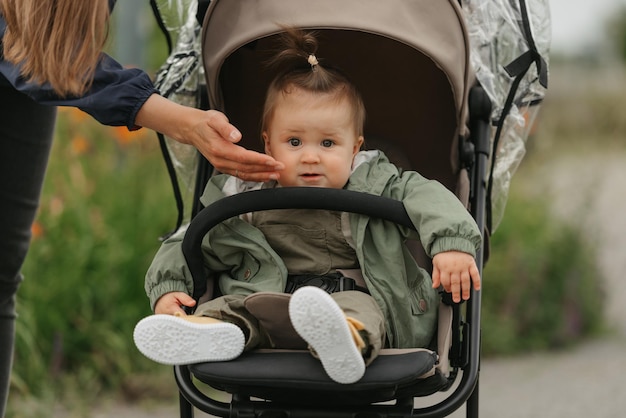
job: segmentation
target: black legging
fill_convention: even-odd
[[[0,417],[5,415],[15,338],[15,296],[22,278],[20,271],[28,249],[31,235],[31,227],[36,214],[52,141],[56,116],[56,108],[39,105],[7,84],[5,79],[0,74]]]

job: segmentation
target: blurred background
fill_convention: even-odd
[[[527,155],[515,175],[504,219],[492,238],[492,255],[484,271],[483,314],[483,374],[487,389],[482,390],[484,417],[535,416],[525,413],[498,415],[499,404],[490,404],[490,391],[502,391],[501,379],[510,382],[522,377],[529,364],[547,358],[581,362],[599,352],[615,364],[623,364],[626,351],[626,291],[621,283],[626,266],[626,189],[626,145],[624,141],[626,130],[626,0],[551,0],[553,33],[548,92],[528,142]],[[77,109],[60,109],[56,137],[38,217],[33,229],[33,242],[24,270],[25,279],[18,296],[17,345],[7,417],[72,417],[139,416],[141,410],[159,417],[159,411],[176,412],[177,394],[170,367],[160,366],[142,357],[132,343],[132,330],[137,320],[151,313],[143,288],[143,276],[160,243],[158,238],[175,227],[176,208],[155,133],[147,130],[130,133],[124,128],[103,127]],[[114,13],[109,53],[126,65],[141,67],[153,75],[167,57],[167,44],[156,24],[148,1],[119,1]],[[511,406],[538,394],[529,393],[510,398],[498,393]],[[527,390],[547,391],[531,379]],[[546,412],[547,417],[576,416],[565,412]],[[547,390],[564,382],[549,381]],[[618,415],[595,413],[598,418]],[[119,404],[132,411],[124,415]]]

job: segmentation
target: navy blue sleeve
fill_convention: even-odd
[[[60,97],[46,84],[41,85],[27,82],[20,74],[19,67],[7,62],[0,55],[0,74],[16,89],[22,92],[41,104],[49,105],[77,107],[91,115],[102,124],[116,126],[126,126],[130,129],[136,129],[135,120],[138,111],[148,98],[154,93],[158,93],[149,76],[142,70],[124,68],[117,62],[106,54],[103,54],[95,73],[92,86],[85,94],[79,97]],[[0,15],[0,40],[4,36],[6,25],[4,19]]]

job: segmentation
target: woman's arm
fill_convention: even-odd
[[[235,144],[242,138],[240,132],[231,125],[222,113],[215,111],[204,111],[180,105],[161,97],[147,74],[140,69],[124,68],[116,61],[106,54],[101,54],[90,88],[81,96],[60,97],[48,83],[38,84],[28,81],[21,75],[20,66],[4,60],[0,53],[0,82],[9,84],[39,103],[48,105],[77,107],[88,113],[102,124],[116,126],[126,126],[131,129],[141,126],[160,132],[182,143],[193,145],[207,158],[216,169],[222,172],[232,174],[249,181],[265,181],[278,178],[282,165],[269,156],[246,149]],[[6,29],[6,23],[0,14],[0,41],[3,37]]]

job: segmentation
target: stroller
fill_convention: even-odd
[[[549,15],[545,1],[516,1],[394,0],[213,0],[204,11],[207,2],[155,0],[151,1],[174,50],[156,80],[164,95],[186,104],[224,111],[243,134],[242,146],[262,151],[258,130],[265,90],[273,76],[262,65],[282,24],[317,30],[320,55],[348,74],[362,94],[368,113],[365,131],[366,147],[382,149],[397,166],[414,170],[447,186],[468,207],[484,234],[483,247],[476,257],[480,272],[488,256],[488,237],[494,231],[502,213],[510,178],[522,157],[528,130],[547,87],[547,64],[544,57],[549,41]],[[306,350],[255,350],[231,361],[175,367],[175,377],[180,390],[180,417],[193,417],[193,407],[220,417],[446,417],[466,403],[467,416],[477,417],[480,352],[480,292],[473,291],[469,301],[457,305],[442,293],[437,338],[428,349],[386,349],[368,368],[362,380],[348,386],[332,382]],[[224,220],[252,211],[287,208],[326,209],[359,213],[413,227],[401,203],[380,197],[334,189],[294,188],[253,191],[225,198],[203,209],[197,201],[214,169],[193,150],[183,149],[166,138],[160,138],[179,206],[178,226],[191,220],[182,247],[194,280],[194,299],[214,296],[214,284],[205,280],[200,244],[207,231]],[[439,392],[448,392],[443,400],[416,408],[416,398],[426,399]],[[417,244],[409,242],[420,265],[429,266],[429,261]],[[190,219],[185,219],[185,203],[191,203]],[[178,5],[179,17],[172,18],[172,4]],[[232,395],[227,403],[222,394],[206,386]],[[194,196],[184,198],[183,189]]]

